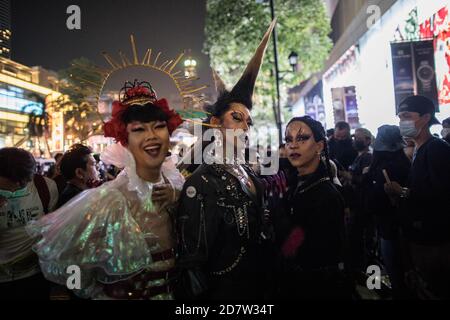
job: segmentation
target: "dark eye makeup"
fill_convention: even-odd
[[[310,139],[311,137],[311,135],[301,134],[296,136],[296,141],[299,142],[304,142]],[[287,144],[288,143],[292,143],[293,141],[293,140],[292,136],[286,136],[285,140]]]
[[[298,135],[296,138],[297,141],[301,141],[300,142],[309,140],[312,137],[309,135],[301,134],[303,135]]]
[[[244,121],[244,117],[241,113],[237,112],[232,112],[231,115],[235,121],[240,122]],[[253,126],[253,122],[251,119],[247,121],[247,125],[248,127]]]
[[[243,119],[242,115],[237,112],[232,112],[231,114],[234,120],[239,121],[239,122],[243,120]]]

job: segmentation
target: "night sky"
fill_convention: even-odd
[[[129,38],[130,33],[135,35],[139,57],[143,57],[147,48],[153,48],[153,52],[162,51],[165,59],[158,59],[161,63],[177,56],[180,51],[190,49],[194,58],[198,61],[198,71],[201,84],[210,84],[211,76],[208,57],[202,53],[204,37],[204,27],[206,0],[143,0],[135,1],[101,0],[41,0],[37,1],[21,0],[12,0],[12,59],[28,66],[38,65],[54,70],[68,67],[70,59],[84,56],[100,66],[108,66],[100,52],[106,51],[119,61],[118,51],[123,50],[131,60],[132,56]],[[66,21],[69,16],[66,12],[67,7],[73,4],[78,5],[81,10],[81,30],[69,30],[66,26]],[[137,73],[122,74],[117,76],[121,80],[111,79],[117,83],[135,76],[141,77],[139,70]],[[150,78],[160,76],[149,74]]]

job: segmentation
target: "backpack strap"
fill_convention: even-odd
[[[49,211],[50,196],[50,192],[44,177],[41,175],[36,174],[34,177],[33,181],[35,186],[37,190],[44,210],[44,214],[47,214]]]

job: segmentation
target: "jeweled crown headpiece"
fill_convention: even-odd
[[[155,56],[152,49],[148,48],[143,57],[139,57],[135,40],[133,34],[130,37],[132,53],[132,57],[130,60],[124,52],[119,51],[120,61],[118,61],[106,52],[101,52],[110,67],[104,68],[95,66],[89,67],[89,70],[99,75],[101,80],[97,83],[79,77],[79,80],[91,86],[97,90],[96,99],[97,105],[108,80],[116,73],[129,68],[141,67],[150,70],[160,72],[170,78],[174,84],[182,101],[182,108],[177,108],[177,112],[184,120],[196,123],[202,123],[195,120],[204,117],[206,114],[199,109],[191,107],[194,99],[198,104],[203,103],[205,98],[199,93],[208,87],[207,85],[197,86],[194,82],[199,79],[195,76],[185,77],[182,70],[176,69],[184,55],[183,51],[176,57],[170,60],[162,60],[162,52],[158,52]],[[135,83],[128,82],[125,87],[123,92],[121,91],[122,97],[119,102],[123,105],[138,104],[152,102],[152,100],[157,101],[156,94],[151,85],[145,82]],[[145,87],[142,95],[130,89],[137,86]],[[86,67],[82,65],[74,63],[73,66],[85,69]],[[97,112],[101,120],[105,124],[101,114]],[[146,94],[150,91],[150,95]]]
[[[119,100],[112,103],[112,118],[104,124],[104,133],[105,137],[112,137],[126,147],[128,140],[128,135],[125,124],[123,119],[123,115],[127,110],[133,106],[144,106],[148,104],[158,108],[167,115],[167,126],[170,135],[183,122],[182,118],[177,112],[170,108],[166,99],[158,99],[155,91],[149,82],[135,80],[134,83],[127,81],[120,91],[119,94]]]
[[[119,93],[119,101],[124,105],[144,105],[149,103],[153,103],[157,101],[157,95],[155,91],[149,82],[145,81],[138,82],[138,80],[135,80],[134,83],[127,81],[124,86]]]

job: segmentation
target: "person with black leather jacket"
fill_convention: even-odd
[[[263,185],[257,176],[245,162],[245,146],[249,129],[253,124],[250,112],[253,106],[252,97],[255,82],[269,38],[275,22],[272,23],[241,78],[231,91],[226,90],[224,85],[217,73],[214,74],[219,95],[217,102],[207,107],[209,117],[205,121],[205,126],[213,127],[214,141],[204,150],[205,162],[198,167],[186,181],[181,196],[177,216],[177,227],[179,239],[177,260],[180,276],[176,297],[180,299],[239,299],[261,299],[266,297],[271,290],[270,269],[275,260],[271,255],[271,230],[265,204]]]
[[[280,251],[281,265],[279,287],[280,297],[290,299],[321,299],[326,298],[345,299],[351,297],[351,288],[346,280],[343,268],[344,232],[344,202],[342,197],[333,182],[326,145],[325,131],[320,123],[307,116],[292,119],[289,123],[286,130],[286,141],[288,157],[292,165],[297,169],[298,173],[296,184],[290,186],[289,194],[284,204],[284,211],[274,217],[275,234]]]

